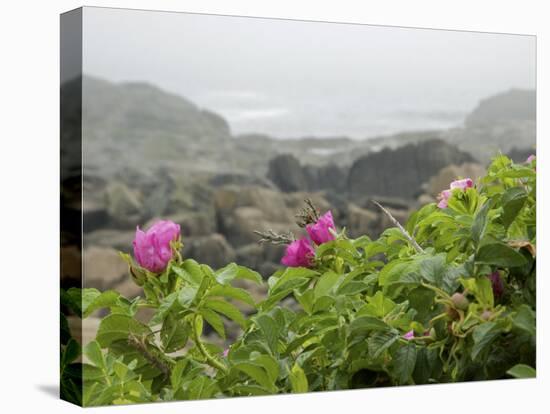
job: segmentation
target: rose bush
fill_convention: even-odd
[[[96,338],[82,349],[83,362],[77,362],[81,351],[62,317],[62,389],[66,397],[82,402],[85,406],[318,391],[385,386],[528,377],[535,376],[536,246],[536,178],[533,162],[517,165],[504,156],[495,157],[486,175],[475,183],[466,180],[450,186],[444,205],[428,204],[413,214],[405,225],[387,229],[376,241],[364,236],[355,239],[347,238],[345,228],[337,232],[331,214],[308,213],[303,224],[309,237],[289,242],[281,269],[267,279],[268,296],[257,304],[249,292],[235,285],[237,279],[247,279],[259,284],[264,283],[259,273],[233,263],[216,270],[179,255],[179,229],[161,237],[137,233],[135,259],[122,255],[129,264],[131,277],[144,289],[145,297],[129,300],[114,291],[68,289],[62,292],[62,305],[83,318],[100,309],[109,311],[100,324]],[[204,333],[206,323],[224,340],[228,321],[240,326],[240,335],[225,350],[205,340]],[[154,310],[146,324],[135,317],[141,307]],[[234,303],[245,303],[255,311],[247,317]],[[290,296],[298,306],[284,306]],[[78,394],[80,380],[83,384],[83,395]]]

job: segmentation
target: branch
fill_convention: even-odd
[[[289,231],[288,233],[278,234],[270,229],[264,232],[258,231],[254,231],[255,235],[256,234],[262,237],[257,243],[265,243],[267,242],[276,245],[286,245],[291,243],[295,241],[295,237],[293,233]]]
[[[370,200],[377,206],[388,216],[390,220],[400,231],[410,243],[418,253],[424,253],[424,251],[416,241],[406,230],[392,215],[388,210],[375,200]]]
[[[165,378],[170,378],[170,368],[164,362],[159,359],[148,350],[143,342],[138,339],[135,335],[131,334],[128,339],[128,343],[132,346],[152,365],[158,369],[164,374]]]

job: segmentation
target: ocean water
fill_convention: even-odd
[[[462,125],[467,114],[475,107],[476,99],[444,102],[435,100],[424,102],[414,99],[408,101],[397,95],[392,99],[368,96],[306,96],[294,97],[250,91],[217,91],[198,95],[193,100],[202,107],[217,112],[229,122],[233,134],[261,133],[277,138],[298,138],[307,136],[324,137],[338,137],[343,136],[355,139],[364,139],[404,132],[441,129],[446,129]]]

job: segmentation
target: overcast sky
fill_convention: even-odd
[[[368,128],[356,119],[363,119],[373,125],[372,133],[377,132],[376,127],[390,113],[435,112],[451,117],[472,109],[481,98],[512,88],[535,88],[535,38],[527,36],[324,23],[93,8],[86,8],[84,12],[84,73],[116,81],[146,81],[186,97],[201,106],[218,111],[227,118],[236,132],[262,132],[287,135],[324,134],[341,134],[357,135]]]

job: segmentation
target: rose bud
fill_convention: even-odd
[[[499,299],[504,293],[504,287],[502,279],[499,272],[495,271],[489,275],[488,276],[491,281],[493,293],[495,299]]]
[[[452,301],[455,308],[464,311],[468,309],[469,303],[468,299],[461,293],[457,292],[451,296],[451,301]]]
[[[485,321],[486,321],[490,320],[493,315],[492,311],[486,310],[481,314],[481,319]]]
[[[135,260],[140,266],[154,273],[161,273],[166,267],[172,258],[173,254],[171,242],[176,241],[180,238],[180,226],[171,221],[165,220],[155,222],[145,233],[137,226],[135,238],[133,242]]]

